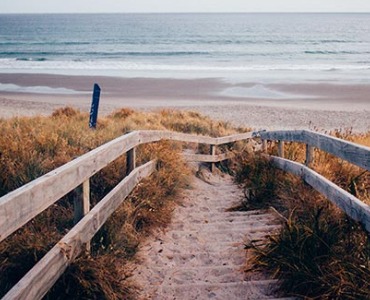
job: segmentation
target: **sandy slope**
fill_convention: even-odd
[[[268,211],[228,212],[224,211],[240,200],[243,196],[241,189],[232,182],[231,178],[225,175],[215,175],[202,171],[202,179],[194,177],[191,189],[182,191],[182,205],[175,210],[173,222],[165,232],[160,232],[143,245],[138,254],[141,261],[134,273],[134,281],[141,286],[140,299],[275,299],[273,291],[277,283],[261,274],[250,276],[243,272],[246,261],[246,252],[243,245],[249,240],[263,239],[270,233],[278,229],[277,216]]]

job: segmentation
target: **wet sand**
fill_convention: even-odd
[[[72,106],[84,111],[89,111],[93,84],[98,83],[102,89],[99,115],[104,115],[122,107],[129,107],[146,110],[169,108],[199,111],[214,118],[230,122],[238,126],[247,126],[257,129],[283,129],[316,128],[324,130],[351,128],[355,131],[370,131],[370,85],[347,85],[335,83],[265,84],[249,82],[236,84],[214,78],[204,79],[129,78],[89,76],[73,76],[34,74],[0,74],[0,84],[10,90],[0,92],[0,117],[5,118],[15,116],[45,114],[49,114],[58,107]]]

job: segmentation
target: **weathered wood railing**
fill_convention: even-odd
[[[321,175],[309,168],[314,159],[313,154],[314,147],[334,155],[360,167],[366,170],[370,171],[370,148],[327,135],[305,130],[298,130],[294,131],[281,131],[259,132],[259,136],[264,140],[277,140],[279,157],[273,156],[268,156],[275,166],[285,171],[301,177],[307,183],[326,197],[353,219],[360,222],[365,226],[366,230],[370,232],[370,207],[354,196],[336,185]],[[305,165],[285,159],[283,146],[284,141],[306,143],[306,160]]]
[[[149,176],[155,170],[155,163],[152,161],[136,169],[135,156],[135,147],[147,143],[156,142],[162,140],[170,140],[211,145],[213,147],[220,145],[250,138],[253,133],[245,133],[219,138],[214,138],[167,131],[135,131],[115,139],[27,184],[20,188],[0,198],[0,242],[38,215],[68,193],[81,185],[83,186],[83,197],[75,203],[75,220],[80,220],[59,243],[52,248],[2,299],[41,299],[73,260],[77,257],[108,218],[128,195],[142,178]],[[100,170],[127,152],[127,176],[105,197],[89,212],[90,207],[89,196],[89,179]],[[209,162],[217,162],[225,159],[226,155],[201,155],[188,155],[190,160]]]
[[[129,194],[140,180],[150,175],[155,169],[155,162],[151,161],[139,167],[135,163],[135,147],[147,143],[156,142],[162,140],[170,140],[211,145],[209,154],[186,154],[188,160],[207,162],[214,163],[230,158],[231,153],[216,154],[215,146],[253,138],[251,133],[243,133],[225,137],[217,138],[165,131],[135,131],[113,140],[8,194],[0,198],[0,241],[4,239],[65,195],[79,186],[83,185],[83,195],[81,202],[77,202],[75,219],[81,219],[58,244],[53,247],[2,299],[39,299],[43,297],[73,260],[77,257],[108,218]],[[258,135],[262,138],[262,149],[266,149],[266,140],[278,140],[280,157],[270,156],[271,161],[279,168],[302,177],[307,183],[320,192],[346,212],[352,218],[363,223],[366,229],[370,232],[370,208],[358,199],[340,188],[308,167],[313,158],[312,149],[316,147],[333,154],[365,169],[370,171],[370,148],[365,147],[329,136],[309,131],[286,131],[260,132],[252,135]],[[105,197],[90,211],[89,194],[89,180],[94,174],[125,153],[127,154],[127,176]],[[284,148],[284,141],[304,142],[307,146],[306,166],[283,158]]]
[[[305,143],[307,146],[308,151],[308,156],[312,156],[312,148],[315,147],[345,160],[369,171],[370,169],[370,148],[324,134],[319,133],[306,130],[294,130],[290,131],[281,131],[259,132],[261,138],[265,140],[275,140],[279,141],[279,145],[282,145],[284,141]],[[282,150],[282,146],[279,146],[279,156],[283,157]]]

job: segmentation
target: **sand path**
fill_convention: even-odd
[[[173,222],[164,232],[160,232],[145,243],[139,250],[139,257],[141,261],[134,273],[133,280],[142,287],[140,299],[277,299],[272,295],[277,283],[259,274],[249,275],[242,271],[246,261],[246,252],[243,245],[249,240],[263,239],[270,233],[279,227],[276,215],[268,211],[230,212],[225,211],[243,198],[242,190],[234,184],[231,177],[226,175],[209,173],[202,170],[201,176],[194,177],[191,189],[183,190],[181,204],[174,212]]]

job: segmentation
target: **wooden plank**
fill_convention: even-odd
[[[228,152],[222,154],[214,155],[194,154],[190,154],[186,153],[183,154],[186,160],[189,161],[203,162],[212,163],[218,162],[232,158],[234,155],[234,153],[232,152]]]
[[[284,158],[284,141],[279,140],[278,143],[278,156],[282,158]]]
[[[214,145],[210,145],[210,155],[214,157],[216,154],[216,146]],[[215,167],[216,167],[214,162],[213,161],[210,165],[210,170],[213,174]]]
[[[303,130],[292,130],[288,131],[265,131],[259,132],[261,138],[267,140],[277,140],[286,141],[299,142],[306,143],[305,136],[305,131]]]
[[[196,135],[177,132],[167,131],[153,131],[150,130],[146,131],[140,131],[141,143],[146,143],[158,141],[162,139],[166,139],[171,140],[185,142],[198,143],[212,145],[219,145],[239,141],[248,139],[252,138],[252,132],[237,134],[219,138],[214,138],[206,136]]]
[[[253,133],[252,132],[249,132],[245,133],[238,134],[222,137],[216,138],[215,146],[216,145],[220,145],[234,142],[238,141],[251,139],[253,137]]]
[[[297,176],[302,177],[304,165],[285,159],[274,156],[265,155],[264,157],[265,157],[271,161],[275,167],[279,168],[285,171]]]
[[[84,244],[88,243],[95,234],[102,226],[108,218],[119,206],[142,178],[149,176],[155,169],[156,164],[154,160],[144,165],[135,169],[130,175],[126,177],[103,199],[74,227],[52,249],[6,294],[3,300],[26,299],[41,299],[63,273],[68,266],[80,253],[84,248]]]
[[[83,202],[81,190],[81,188],[79,185],[71,194],[71,195],[73,199],[73,223],[76,224],[77,224],[79,220],[83,217]]]
[[[353,219],[362,223],[368,232],[370,232],[370,207],[354,196],[336,185],[321,175],[309,168],[299,163],[273,156],[269,158],[275,166],[285,171],[301,177],[306,182],[336,205]]]
[[[83,183],[82,188],[82,194],[80,187],[76,188],[74,200],[74,223],[76,224],[89,212],[90,208],[90,184],[89,179]]]
[[[90,210],[90,179],[89,179],[83,182],[83,210],[82,212],[84,217]],[[89,240],[86,244],[86,251],[89,252],[90,252],[91,248],[91,245]]]
[[[320,149],[352,163],[360,167],[370,171],[370,148],[324,134],[306,130],[296,130],[292,131],[280,131],[260,132],[261,138],[271,140],[279,140],[305,143]]]
[[[141,143],[146,143],[159,141],[163,139],[184,142],[196,143],[209,144],[214,144],[215,142],[215,138],[210,137],[206,136],[188,134],[184,133],[168,131],[152,130],[148,130],[146,131],[141,131],[139,132],[140,136],[140,139]]]
[[[314,160],[314,147],[310,146],[311,145],[306,144],[306,156],[305,165],[308,167],[310,167]]]
[[[319,133],[309,131],[305,131],[305,139],[308,144],[315,147],[332,154],[336,156],[354,164],[366,170],[370,171],[370,148],[365,146],[360,145],[331,136]]]
[[[127,158],[126,175],[130,174],[136,167],[136,148],[133,148],[127,152]]]
[[[130,149],[136,146],[139,142],[139,135],[136,131],[132,133],[122,136],[95,149],[31,182],[16,190],[0,198],[0,241],[4,239],[12,233],[65,195],[88,179],[111,162]]]
[[[90,210],[90,179],[89,179],[83,182],[83,216],[85,216]]]
[[[262,140],[261,150],[263,153],[267,153],[267,141],[263,139]]]
[[[166,131],[135,131],[111,141],[72,161],[27,184],[24,186],[0,198],[0,241],[1,241],[72,190],[81,184],[121,155],[140,144],[167,139],[179,141],[219,145],[220,144],[246,139],[252,137],[252,133],[244,133],[221,138],[216,138]],[[216,161],[223,160],[218,157]]]

